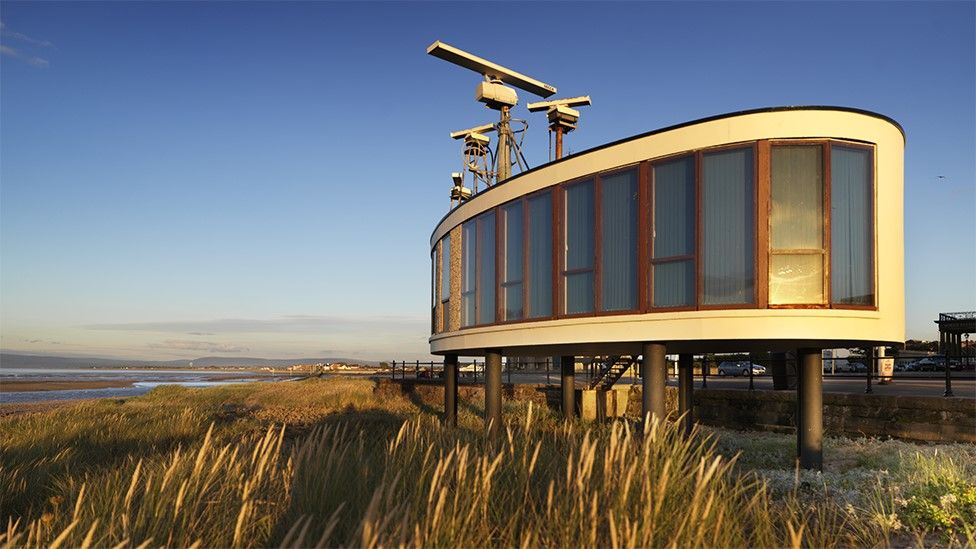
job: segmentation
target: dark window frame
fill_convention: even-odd
[[[833,138],[784,138],[751,140],[679,152],[589,174],[552,185],[487,209],[461,224],[476,222],[474,259],[475,285],[472,292],[463,292],[464,265],[463,260],[464,233],[462,229],[461,302],[463,320],[463,296],[473,292],[475,301],[475,322],[460,329],[571,318],[669,312],[753,309],[832,309],[878,311],[878,305],[877,144]],[[753,303],[713,305],[703,305],[703,160],[705,154],[751,147],[753,156],[754,284]],[[831,292],[831,195],[830,152],[833,145],[869,151],[872,264],[874,301],[871,305],[833,303]],[[770,235],[772,176],[772,149],[776,146],[820,146],[823,181],[823,250],[773,250]],[[630,170],[637,171],[638,206],[637,273],[638,294],[637,307],[628,310],[602,311],[602,178]],[[695,206],[693,253],[654,259],[652,231],[654,224],[654,166],[686,157],[693,158]],[[824,263],[823,278],[824,303],[800,304],[769,304],[768,299],[770,261],[773,255],[821,254]],[[528,200],[546,193],[550,194],[552,235],[550,284],[552,292],[551,315],[531,318],[529,297],[531,283],[528,268],[532,251],[529,242],[530,222],[528,212]],[[568,187],[592,181],[594,216],[594,251],[591,268],[565,271],[565,192]],[[516,201],[522,201],[522,283],[523,314],[521,319],[505,320],[503,295],[504,235],[502,209]],[[653,307],[653,265],[686,260],[694,261],[695,283],[695,304],[687,306]],[[484,216],[490,212],[495,214],[495,322],[478,324],[481,284],[481,261],[480,238]],[[594,311],[580,313],[564,313],[565,275],[592,271]]]

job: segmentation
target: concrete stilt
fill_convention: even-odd
[[[647,419],[649,414],[660,422],[664,422],[665,414],[665,397],[666,373],[665,345],[660,343],[644,343],[642,347],[642,360],[641,364],[642,382],[642,419]]]
[[[490,349],[486,351],[485,368],[485,421],[487,430],[491,436],[500,432],[502,422],[502,401],[501,386],[502,354],[500,349]]]
[[[814,349],[804,348],[797,351],[798,371],[797,402],[797,450],[800,467],[807,469],[823,470],[822,440],[823,436],[822,373],[821,353],[820,349]]]
[[[445,425],[452,427],[456,427],[457,423],[457,392],[458,370],[458,355],[450,354],[444,356],[444,421]]]
[[[575,356],[561,356],[559,360],[561,367],[561,383],[562,405],[562,412],[565,419],[572,419],[575,415],[576,404],[575,403]]]
[[[678,411],[679,415],[683,414],[681,421],[683,430],[688,435],[691,431],[694,423],[693,410],[693,354],[680,354],[678,361]]]

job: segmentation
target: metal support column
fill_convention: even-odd
[[[665,345],[660,343],[644,343],[642,347],[642,360],[641,364],[642,376],[642,419],[646,420],[650,413],[652,417],[656,417],[658,422],[663,422],[665,418],[665,396],[666,372]]]
[[[452,427],[457,427],[457,392],[458,370],[458,356],[453,354],[449,354],[444,356],[444,408],[445,406],[444,421],[445,425]]]
[[[955,342],[951,340],[956,336],[953,334],[946,334],[949,342],[946,346],[946,351],[944,352],[945,360],[944,364],[945,386],[944,397],[950,397],[954,396],[951,384],[951,370],[950,363],[951,361],[950,356]]]
[[[797,350],[798,374],[797,397],[797,448],[800,467],[807,469],[823,470],[822,442],[823,436],[822,373],[821,350],[805,348]]]
[[[502,393],[501,389],[502,359],[501,349],[487,349],[485,360],[485,422],[489,435],[500,433],[502,422]]]
[[[710,366],[707,360],[707,355],[702,355],[701,369],[702,377],[702,384],[701,389],[707,389],[707,379]]]
[[[686,435],[690,433],[694,424],[693,403],[693,354],[679,354],[678,363],[678,412],[681,417],[682,427]]]
[[[876,361],[875,352],[875,347],[872,346],[865,349],[866,361],[866,383],[865,394],[873,394],[872,379],[873,368]]]
[[[561,371],[561,379],[562,411],[564,419],[572,419],[575,415],[575,356],[562,356],[559,358]]]

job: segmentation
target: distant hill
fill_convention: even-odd
[[[15,353],[0,353],[0,367],[5,368],[92,368],[145,367],[190,368],[246,366],[251,367],[286,367],[294,364],[339,363],[370,365],[377,365],[378,361],[368,361],[338,357],[283,359],[272,359],[248,357],[206,357],[165,361],[159,361],[90,357],[66,357],[31,355]]]

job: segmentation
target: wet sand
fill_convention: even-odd
[[[50,391],[67,390],[97,389],[127,387],[131,386],[136,380],[132,379],[124,379],[120,380],[94,380],[86,381],[46,380],[3,381],[0,385],[0,392]]]
[[[4,403],[0,404],[0,417],[34,413],[44,413],[65,405],[81,402],[81,400],[70,400],[56,401],[49,400],[44,401],[21,403]]]

